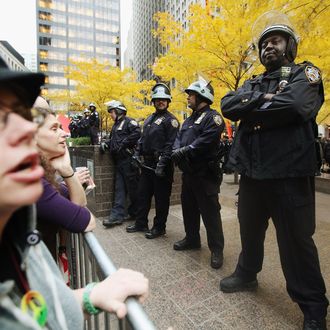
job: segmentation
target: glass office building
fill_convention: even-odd
[[[50,90],[55,91],[73,88],[74,82],[66,79],[64,73],[65,69],[69,64],[69,60],[79,60],[95,58],[100,62],[108,61],[111,65],[120,67],[120,0],[37,0],[37,58],[39,70],[45,73],[46,77],[45,94]]]

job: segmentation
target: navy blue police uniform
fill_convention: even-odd
[[[174,149],[190,146],[184,158],[177,164],[182,171],[182,190],[181,197],[184,226],[186,234],[186,239],[191,245],[200,246],[200,217],[201,215],[205,226],[207,234],[208,246],[211,251],[223,251],[224,245],[224,239],[220,211],[221,207],[218,198],[222,176],[220,165],[220,147],[219,143],[221,134],[224,129],[224,122],[220,114],[207,105],[201,109],[192,113],[184,122],[177,137],[174,145]]]
[[[89,118],[90,132],[91,144],[93,145],[97,145],[99,142],[98,136],[99,132],[99,126],[100,122],[99,119],[99,115],[97,111],[96,110],[92,110],[90,115]]]
[[[109,149],[114,161],[116,169],[115,180],[115,188],[114,201],[111,209],[110,218],[108,225],[122,222],[128,217],[135,218],[137,213],[138,203],[137,198],[139,175],[138,169],[131,164],[132,157],[137,143],[141,135],[141,131],[139,125],[134,119],[124,116],[116,120],[112,128],[110,138],[108,142]],[[130,203],[126,211],[126,201],[128,195]]]
[[[325,285],[320,270],[318,255],[312,236],[315,230],[315,194],[314,177],[316,166],[315,135],[314,130],[316,116],[324,100],[322,80],[320,70],[307,61],[298,66],[292,62],[271,73],[265,73],[247,81],[236,91],[230,92],[220,101],[223,115],[233,121],[241,120],[232,147],[227,166],[241,174],[239,190],[238,211],[242,248],[235,273],[240,277],[248,281],[256,280],[256,274],[261,271],[264,254],[264,241],[269,218],[272,218],[276,230],[282,268],[287,284],[287,290],[293,301],[297,302],[306,318],[321,319],[325,317],[328,303],[325,293]],[[265,93],[277,94],[269,101],[265,101],[264,97]]]
[[[79,137],[90,137],[90,125],[89,118],[84,116],[78,123],[78,133]]]
[[[138,145],[138,154],[142,157],[143,162],[146,167],[142,167],[139,185],[139,207],[136,219],[136,225],[139,229],[148,227],[148,216],[151,206],[152,195],[155,199],[155,204],[156,214],[154,219],[153,228],[160,232],[165,230],[169,209],[173,178],[174,168],[171,159],[172,148],[179,128],[179,124],[175,116],[167,111],[156,112],[149,116],[144,122],[142,135]],[[162,176],[157,176],[155,172],[150,169],[160,170],[164,171]]]

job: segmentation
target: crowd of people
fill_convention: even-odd
[[[70,134],[71,138],[85,137],[89,137],[92,145],[96,145],[99,144],[99,131],[100,123],[99,114],[96,109],[96,105],[94,103],[90,103],[88,107],[83,112],[83,114],[79,113],[72,116],[70,116],[70,122],[69,126]]]
[[[291,26],[278,22],[265,27],[258,39],[259,60],[265,68],[265,72],[244,82],[243,86],[226,94],[221,101],[221,114],[213,108],[214,90],[210,82],[200,79],[186,87],[187,105],[192,111],[190,116],[180,125],[176,117],[168,110],[172,97],[169,86],[159,82],[152,88],[151,99],[155,110],[144,122],[142,130],[134,119],[127,116],[128,109],[119,99],[106,102],[107,109],[114,122],[109,139],[100,145],[102,153],[110,152],[116,167],[114,202],[108,219],[104,220],[103,225],[110,228],[130,219],[135,221],[126,227],[127,234],[141,232],[150,240],[165,235],[175,165],[182,171],[181,201],[185,236],[172,245],[175,251],[201,249],[200,224],[201,218],[205,226],[210,257],[210,266],[216,270],[223,266],[225,241],[220,212],[219,194],[223,171],[237,171],[240,175],[238,206],[238,217],[240,228],[241,250],[234,272],[220,281],[220,290],[226,293],[254,290],[258,287],[257,275],[262,269],[265,239],[269,218],[273,221],[276,231],[281,263],[289,296],[299,306],[304,316],[303,330],[325,330],[328,301],[313,236],[315,229],[315,175],[317,168],[317,160],[315,127],[317,114],[325,99],[320,70],[309,62],[296,64],[298,38]],[[72,290],[65,285],[50,251],[54,253],[54,234],[64,229],[74,232],[90,231],[95,227],[95,218],[88,209],[82,184],[90,177],[88,171],[75,172],[71,165],[64,132],[46,101],[38,96],[45,77],[39,73],[21,73],[10,71],[1,59],[0,64],[0,146],[4,157],[0,164],[0,254],[1,258],[0,287],[0,329],[39,329],[45,326],[52,329],[77,329],[83,327],[83,314],[95,314],[101,309],[124,316],[126,312],[125,298],[133,295],[144,301],[148,292],[148,280],[140,273],[123,269],[98,283],[91,283],[79,290]],[[91,104],[81,120],[81,128],[88,127],[91,140],[96,143],[99,121],[95,105]],[[233,141],[219,140],[225,129],[224,118],[240,122]],[[155,201],[155,215],[150,228],[148,217],[153,196]],[[40,231],[45,239],[46,246],[41,239]]]

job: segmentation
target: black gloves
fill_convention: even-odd
[[[172,153],[171,157],[173,161],[177,164],[186,156],[188,152],[191,148],[190,146],[185,146],[174,150]]]
[[[157,163],[157,165],[155,171],[155,175],[158,177],[164,177],[165,175],[165,165]]]
[[[131,165],[136,168],[141,168],[142,166],[142,160],[140,155],[139,157],[139,155],[135,153],[132,157],[131,160]]]

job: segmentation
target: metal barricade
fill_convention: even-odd
[[[71,234],[71,238],[69,247],[70,251],[69,254],[71,278],[70,282],[72,288],[80,288],[85,286],[90,282],[102,280],[116,271],[115,267],[93,233],[90,232],[81,234]],[[133,298],[127,298],[126,303],[128,313],[124,319],[118,319],[115,314],[103,312],[97,315],[91,317],[85,321],[85,330],[113,329],[126,330],[156,330],[156,328],[147,315],[140,304]]]

